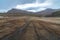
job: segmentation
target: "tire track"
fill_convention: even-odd
[[[29,22],[26,18],[25,23],[21,28],[17,28],[14,32],[9,35],[10,34],[3,36],[5,37],[0,38],[0,40],[17,40],[21,38],[21,37],[24,33],[25,31],[26,33],[26,28],[28,27],[27,24],[28,26],[30,22]]]
[[[50,24],[46,22],[43,22],[43,21],[39,24],[42,25],[44,27],[45,25],[45,28],[51,32],[57,34],[55,35],[60,35],[60,28],[58,26],[51,24]]]
[[[57,34],[52,28],[49,28],[49,27],[52,27],[51,25],[48,25],[47,23],[44,22],[39,23],[46,31],[49,32],[50,35],[50,38],[51,40],[60,40],[60,38]],[[48,26],[50,26],[48,27]],[[48,26],[47,25],[48,25]]]
[[[33,26],[31,22],[30,21],[30,25],[29,23],[27,30],[26,28],[26,31],[20,40],[37,40],[37,38],[35,34]]]
[[[33,21],[32,25],[33,23],[34,30],[37,37],[37,40],[47,40],[41,33],[37,33],[39,32],[35,23]]]
[[[56,31],[52,30],[54,29],[48,28],[53,26],[50,26],[54,24],[49,24],[48,26],[48,23],[41,21],[36,21],[38,20],[34,21],[31,21],[30,18],[27,18],[25,21],[25,23],[22,27],[18,28],[12,33],[9,35],[7,35],[0,39],[1,40],[60,40],[60,36],[58,35],[57,35]]]
[[[36,34],[38,38],[36,39],[41,40],[60,40],[58,36],[53,32],[55,31],[50,31],[48,27],[47,29],[45,25],[44,26],[45,23],[42,24],[42,22],[35,22],[37,23],[33,23],[35,31]],[[36,25],[39,24],[41,26]],[[40,28],[39,29],[39,27],[40,27]],[[45,33],[44,34],[44,32],[45,32]],[[40,39],[40,37],[41,37],[41,38]]]

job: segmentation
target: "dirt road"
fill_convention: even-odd
[[[17,27],[16,30],[10,34],[5,36],[1,38],[0,39],[1,40],[60,40],[60,25],[58,25],[47,22],[40,20],[31,20],[31,18],[27,18],[24,22],[25,23],[21,26],[20,24],[19,28],[17,24],[11,26],[13,26],[17,25],[18,29]],[[14,22],[12,20],[9,22]],[[17,23],[17,22],[16,21],[16,23]]]

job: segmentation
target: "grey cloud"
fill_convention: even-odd
[[[31,7],[29,8],[25,9],[27,10],[36,10],[40,8],[41,7]]]

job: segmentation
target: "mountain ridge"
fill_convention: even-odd
[[[52,15],[52,13],[58,11],[60,9],[54,9],[48,8],[42,11],[36,12],[32,12],[24,10],[18,9],[14,9],[14,8],[10,10],[8,10],[7,15],[13,15],[11,16],[16,15],[28,15],[26,16],[30,15],[41,16]]]

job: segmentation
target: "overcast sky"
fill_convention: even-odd
[[[9,10],[13,8],[26,10],[35,12],[39,11],[44,10],[47,8],[60,9],[60,0],[0,0],[0,12],[3,12]]]

